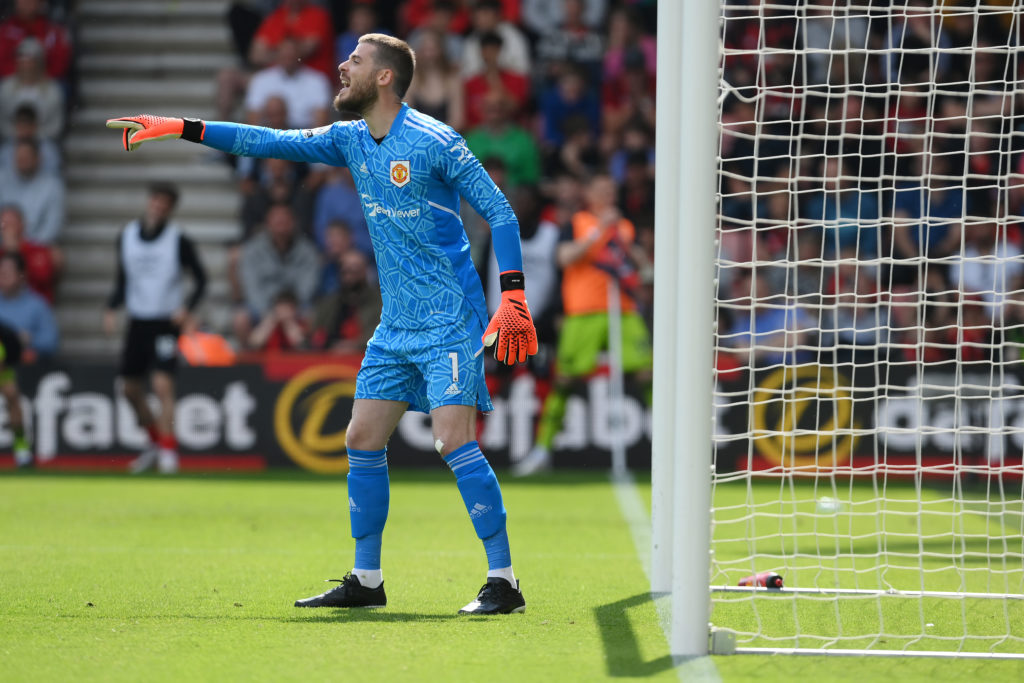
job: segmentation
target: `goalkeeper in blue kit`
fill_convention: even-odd
[[[482,347],[493,345],[496,358],[511,365],[538,351],[535,329],[525,300],[518,223],[507,201],[455,130],[401,102],[414,74],[415,56],[406,42],[381,34],[366,34],[339,70],[340,89],[334,101],[335,109],[361,114],[361,119],[308,130],[283,131],[231,123],[140,115],[109,120],[107,126],[123,129],[123,144],[129,151],[150,140],[181,138],[236,155],[342,165],[350,167],[368,224],[378,267],[383,307],[380,323],[369,342],[359,373],[346,443],[350,470],[347,478],[351,528],[355,543],[354,569],[332,590],[294,603],[300,607],[383,607],[386,603],[380,560],[382,537],[390,502],[386,444],[406,409],[430,413],[436,450],[452,470],[471,521],[485,548],[489,568],[485,585],[460,614],[503,614],[525,611],[525,602],[512,569],[504,506],[498,480],[475,439],[476,411],[492,409],[483,374]],[[461,195],[490,223],[495,253],[501,271],[502,303],[489,324],[483,289],[470,258],[469,242],[458,214]]]

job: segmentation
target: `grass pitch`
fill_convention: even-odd
[[[449,472],[392,472],[392,499],[383,557],[389,604],[383,611],[300,610],[291,602],[325,590],[324,578],[340,578],[353,561],[343,480],[296,473],[168,478],[11,472],[0,475],[0,681],[205,681],[264,680],[413,681],[587,681],[624,678],[681,679],[671,660],[642,567],[605,473],[561,473],[521,482],[502,476],[515,564],[528,603],[527,614],[485,618],[455,617],[484,581],[485,560]],[[949,680],[981,675],[993,680],[1022,680],[1024,668],[1012,662],[736,656],[708,658],[682,671],[684,680],[769,681],[815,677],[821,680]]]

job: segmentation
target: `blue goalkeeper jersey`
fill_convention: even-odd
[[[375,253],[383,303],[381,322],[392,329],[413,330],[456,324],[466,325],[479,338],[487,324],[487,310],[482,286],[470,256],[470,246],[459,213],[461,195],[489,222],[500,270],[522,270],[518,223],[509,203],[454,129],[403,104],[386,137],[379,143],[373,139],[365,121],[341,122],[315,129],[285,131],[223,122],[207,122],[202,143],[235,155],[349,166],[363,207]]]

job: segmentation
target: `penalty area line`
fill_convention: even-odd
[[[612,473],[611,478],[612,487],[621,512],[632,537],[637,555],[649,585],[651,568],[651,521],[645,505],[640,495],[632,475],[628,470],[620,474]],[[676,667],[680,680],[713,683],[721,683],[721,678],[715,665],[710,656],[693,658],[675,658]],[[659,622],[667,643],[671,642],[671,594],[652,595]]]

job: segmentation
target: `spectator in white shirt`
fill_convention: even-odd
[[[57,175],[43,172],[40,168],[39,142],[30,139],[18,141],[14,148],[14,171],[0,171],[0,204],[14,204],[20,207],[25,220],[25,236],[29,241],[48,245],[54,242],[62,229],[64,221],[64,201],[65,193],[63,183]]]
[[[267,101],[274,96],[282,98],[288,107],[288,128],[310,128],[325,125],[329,122],[329,108],[332,97],[331,87],[326,77],[319,71],[302,65],[299,61],[299,52],[297,44],[293,39],[284,39],[277,48],[276,64],[258,72],[251,78],[245,100],[246,117],[251,125],[259,125]]]
[[[22,40],[17,49],[16,72],[0,81],[0,136],[9,138],[14,136],[14,113],[21,105],[29,104],[36,110],[39,127],[38,131],[41,137],[54,140],[61,135],[64,125],[64,94],[59,84],[46,75],[44,48],[38,40],[30,37]]]

